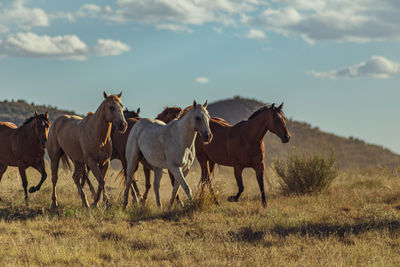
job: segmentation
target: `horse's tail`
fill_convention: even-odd
[[[67,155],[65,153],[61,156],[60,160],[61,159],[62,164],[64,168],[68,170],[72,170],[72,168],[69,160]]]
[[[123,167],[118,173],[116,177],[116,179],[120,179],[120,180],[122,184],[126,184],[126,182],[125,171]]]

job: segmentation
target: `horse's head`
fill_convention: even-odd
[[[120,94],[116,95],[107,95],[107,93],[103,92],[103,95],[105,99],[102,104],[103,108],[104,114],[106,121],[111,123],[122,133],[126,132],[127,124],[123,112],[123,106],[120,100],[122,93],[122,91]]]
[[[180,117],[182,114],[182,109],[178,107],[167,107],[163,110],[164,111],[155,118],[162,121],[166,123],[168,123],[173,120],[176,119],[180,118]]]
[[[198,104],[194,100],[193,104],[193,108],[191,112],[193,113],[193,125],[194,129],[201,137],[203,142],[206,143],[210,143],[212,139],[213,136],[210,129],[209,122],[210,117],[208,112],[206,108],[207,108],[207,100],[204,105]]]
[[[135,111],[131,111],[126,108],[123,112],[125,119],[132,118],[137,118],[141,115],[139,115],[140,113],[140,109],[139,107],[135,113]]]
[[[34,121],[34,127],[36,135],[38,138],[43,149],[47,148],[46,147],[47,140],[48,136],[48,133],[50,125],[49,117],[47,112],[44,114],[38,114],[37,110],[36,112],[35,110]]]
[[[273,103],[269,109],[267,122],[268,128],[268,129],[276,135],[281,139],[282,143],[288,143],[291,137],[291,136],[286,125],[286,120],[284,115],[282,111],[283,105],[283,103],[277,107],[275,107],[275,103],[274,105]]]

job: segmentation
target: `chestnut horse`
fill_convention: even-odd
[[[133,126],[141,118],[127,118],[128,127],[125,133],[114,132],[112,136],[113,148],[112,159],[118,159],[121,161],[123,168],[123,173],[126,181],[127,164],[125,152],[126,150],[126,144],[131,130]],[[155,118],[167,123],[175,119],[179,118],[182,113],[182,109],[177,107],[167,107]],[[145,179],[146,189],[142,199],[143,204],[146,201],[148,193],[151,187],[150,176],[151,166],[144,160],[142,160],[144,175],[145,173]],[[134,201],[137,201],[137,197],[140,197],[140,193],[135,181],[132,181],[131,193]],[[173,177],[174,176],[170,175],[171,182],[173,186]],[[177,201],[180,202],[178,194],[177,196]]]
[[[0,139],[2,143],[0,147],[0,181],[8,166],[13,166],[18,167],[19,171],[21,177],[25,195],[25,201],[28,202],[28,192],[27,188],[28,184],[25,170],[29,167],[33,167],[41,173],[41,179],[38,185],[29,188],[29,193],[34,193],[40,189],[47,176],[45,169],[45,164],[43,159],[48,135],[48,131],[50,124],[48,117],[48,112],[39,115],[35,110],[35,115],[29,118],[19,127],[12,123],[8,122],[0,122]]]
[[[112,152],[112,147],[110,135],[112,123],[116,126],[119,131],[124,132],[127,127],[127,123],[123,115],[122,106],[120,99],[122,92],[118,95],[108,95],[103,91],[104,100],[98,108],[95,113],[90,113],[85,117],[64,115],[55,120],[49,132],[48,145],[48,151],[51,163],[53,189],[52,200],[52,208],[57,207],[56,185],[58,178],[58,170],[60,158],[66,165],[69,165],[68,156],[73,162],[75,167],[73,175],[74,181],[82,200],[83,207],[88,207],[88,205],[85,194],[81,186],[81,179],[82,175],[85,171],[85,164],[91,169],[98,182],[98,189],[92,206],[97,206],[102,190],[103,192],[103,201],[108,205],[108,200],[105,189],[105,176],[108,169]]]
[[[197,137],[196,144],[196,155],[202,170],[201,179],[203,192],[206,183],[213,195],[210,176],[213,171],[216,163],[219,164],[233,167],[238,189],[238,193],[228,198],[229,202],[237,202],[244,189],[242,177],[242,169],[249,167],[255,170],[257,179],[261,194],[262,205],[266,207],[266,202],[264,189],[265,155],[264,137],[268,130],[281,138],[282,143],[288,143],[291,137],[286,125],[285,117],[282,111],[283,103],[277,107],[273,104],[270,106],[264,106],[252,114],[246,121],[242,121],[232,126],[221,118],[210,120],[210,127],[214,137],[209,144],[203,144],[202,140]]]
[[[88,174],[91,170],[86,166],[87,168],[87,172],[86,169],[83,173],[81,184],[81,187],[84,188],[86,181],[88,185],[93,197],[94,198],[96,194],[95,190],[89,178],[88,179]],[[123,111],[123,112],[125,120],[129,119],[130,118],[138,118],[140,113],[140,108],[137,109],[137,111],[132,111],[127,108]],[[112,160],[116,158],[120,159],[117,157],[117,153],[115,149],[114,140],[114,133],[116,133],[116,135],[120,134],[116,129],[114,125],[112,125],[111,132],[110,136],[111,136],[112,141],[113,145],[113,150],[111,158],[111,160]]]

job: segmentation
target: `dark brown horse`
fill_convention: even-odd
[[[125,153],[127,140],[131,129],[136,122],[140,120],[140,118],[129,118],[127,120],[128,126],[126,132],[122,133],[115,131],[112,136],[113,150],[112,159],[118,159],[122,162],[124,176],[126,179],[127,164],[126,157]],[[182,109],[177,107],[167,107],[155,118],[167,123],[175,119],[179,118],[182,112]],[[148,192],[151,188],[150,175],[151,165],[150,167],[144,159],[142,162],[143,166],[143,170],[145,175],[146,189],[141,202],[145,202],[147,198]],[[140,196],[139,190],[135,182],[133,180],[131,191],[134,200]],[[177,197],[177,201],[180,201],[178,195]],[[171,181],[173,185],[173,177]]]
[[[48,119],[48,112],[39,115],[35,110],[35,115],[26,120],[18,129],[15,124],[8,122],[0,122],[0,139],[2,143],[0,147],[0,181],[8,166],[13,166],[18,167],[19,171],[21,177],[25,195],[25,201],[28,202],[28,192],[27,188],[28,184],[25,170],[29,167],[33,167],[41,173],[41,179],[38,185],[29,188],[29,193],[34,193],[40,189],[47,176],[45,169],[45,164],[43,159],[45,151],[50,123]]]
[[[242,177],[242,169],[249,167],[255,170],[257,179],[261,194],[262,205],[266,207],[266,202],[264,189],[265,155],[264,137],[269,130],[279,137],[283,143],[289,142],[291,136],[286,126],[285,118],[282,111],[283,103],[277,107],[273,104],[269,106],[264,106],[252,114],[246,121],[242,121],[232,126],[221,118],[210,120],[210,125],[213,136],[211,143],[205,145],[198,137],[196,140],[196,155],[202,170],[201,179],[203,192],[206,183],[213,195],[210,176],[213,171],[216,163],[219,164],[233,167],[238,189],[238,193],[228,198],[229,202],[237,202],[244,189]]]

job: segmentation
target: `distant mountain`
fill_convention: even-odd
[[[280,139],[270,132],[265,137],[267,163],[270,163],[272,159],[278,157],[280,158],[287,157],[289,151],[294,147],[300,152],[321,152],[328,153],[332,149],[336,156],[338,164],[342,167],[363,168],[382,166],[386,166],[392,168],[400,166],[400,155],[394,153],[389,150],[377,145],[368,144],[361,140],[354,138],[346,138],[320,131],[317,127],[312,127],[308,124],[287,119],[287,125],[292,137],[288,144],[283,144]],[[207,108],[211,115],[223,118],[232,124],[242,120],[246,120],[252,113],[264,104],[255,100],[236,97],[232,99],[223,100],[210,104]]]
[[[0,102],[0,121],[6,121],[15,123],[18,126],[22,124],[26,119],[34,115],[36,109],[40,113],[45,113],[47,110],[49,113],[50,120],[53,121],[59,116],[65,114],[72,114],[76,115],[75,112],[71,111],[64,110],[60,110],[55,107],[49,106],[44,106],[36,105],[32,103],[30,104],[23,100],[11,101],[5,100]]]

